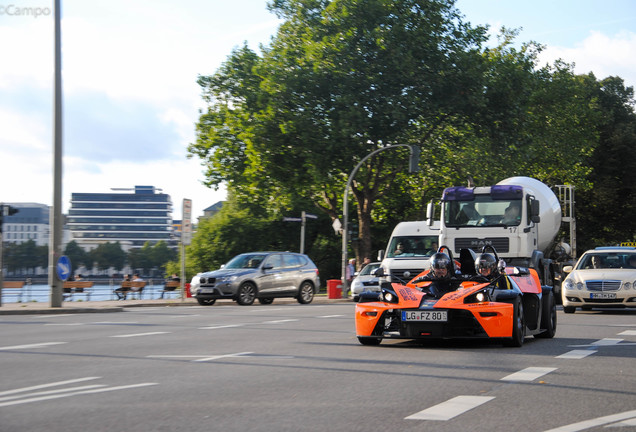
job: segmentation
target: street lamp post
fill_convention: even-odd
[[[348,177],[347,183],[344,191],[343,206],[342,246],[341,269],[342,293],[342,298],[347,298],[347,293],[348,289],[346,277],[347,258],[348,238],[348,195],[351,184],[355,175],[364,162],[376,154],[382,151],[399,147],[409,147],[411,151],[409,169],[410,172],[414,172],[418,170],[420,150],[419,146],[414,146],[406,144],[395,144],[377,149],[366,156],[357,164]]]

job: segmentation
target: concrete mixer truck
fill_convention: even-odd
[[[539,274],[542,284],[554,287],[555,298],[560,299],[560,290],[561,282],[565,277],[561,267],[573,263],[575,251],[569,244],[575,245],[575,225],[573,207],[573,188],[569,186],[558,186],[559,197],[545,184],[535,179],[527,177],[513,177],[502,181],[495,185],[484,187],[450,187],[445,189],[442,196],[439,239],[440,245],[447,245],[454,255],[458,257],[460,249],[469,248],[479,253],[485,245],[492,245],[500,256],[510,265],[534,268]],[[570,243],[556,241],[563,220],[570,223]],[[431,202],[427,213],[429,225],[433,223],[433,207]],[[559,198],[565,201],[567,211],[563,212]]]

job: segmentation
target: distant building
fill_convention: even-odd
[[[19,211],[15,214],[10,216],[5,216],[2,223],[3,241],[9,243],[21,244],[33,240],[36,246],[43,246],[48,245],[50,234],[49,224],[50,212],[50,208],[47,204],[31,203],[3,203],[10,205]]]
[[[173,236],[172,217],[172,203],[169,195],[158,192],[162,190],[151,186],[135,186],[134,189],[111,189],[115,191],[129,191],[133,193],[72,193],[70,210],[67,219],[67,224],[75,241],[87,251],[107,242],[119,242],[125,251],[141,247],[147,242],[154,244],[162,240],[167,242],[170,247],[177,247]]]
[[[223,201],[220,201],[204,209],[204,212],[203,217],[205,218],[214,216],[221,209],[223,205]]]

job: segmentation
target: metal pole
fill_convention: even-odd
[[[374,151],[363,158],[350,173],[344,192],[343,205],[343,217],[342,246],[341,269],[342,293],[342,298],[347,298],[347,294],[348,288],[346,278],[347,255],[348,241],[348,193],[352,182],[355,175],[364,162],[371,157],[380,152],[386,150],[398,147],[411,147],[411,145],[403,144],[397,144],[381,148]]]
[[[56,262],[61,255],[62,223],[61,201],[62,191],[62,91],[61,68],[61,17],[60,0],[55,0],[54,4],[55,26],[54,30],[55,36],[54,49],[55,53],[54,94],[54,180],[53,205],[50,216],[50,224],[51,228],[49,251],[49,273],[48,277],[51,290],[51,307],[62,307],[62,283],[56,276]]]
[[[306,212],[302,210],[301,217],[301,230],[300,249],[300,253],[303,254],[304,252],[305,234],[306,216]]]

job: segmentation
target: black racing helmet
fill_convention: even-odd
[[[493,254],[487,253],[483,253],[475,260],[475,269],[478,274],[481,274],[480,270],[485,269],[490,269],[490,272],[489,276],[493,277],[497,274],[498,270],[497,265],[497,260]]]
[[[446,253],[437,252],[431,256],[430,261],[430,270],[432,273],[436,269],[446,268],[448,270],[447,277],[451,277],[450,266],[451,261],[449,257]]]

